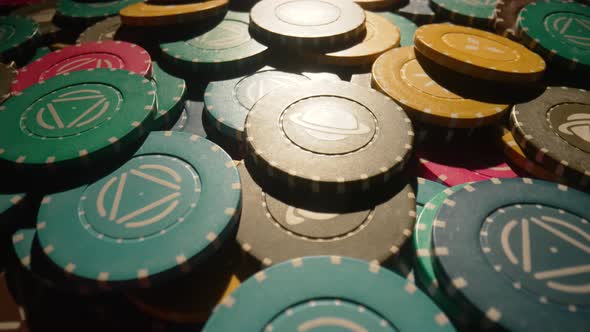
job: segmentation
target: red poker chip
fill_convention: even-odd
[[[148,52],[140,46],[131,43],[119,41],[103,41],[99,42],[84,43],[64,48],[45,55],[32,63],[20,69],[14,81],[12,82],[11,89],[13,93],[19,92],[41,81],[44,81],[54,76],[75,71],[101,68],[124,69],[138,74],[144,76],[150,74],[152,61]]]
[[[483,181],[493,178],[512,178],[520,176],[505,162],[504,156],[501,152],[496,150],[492,145],[479,142],[481,144],[442,144],[434,146],[430,144],[426,144],[417,148],[416,155],[418,160],[417,171],[418,176],[450,186],[453,186],[469,182]]]

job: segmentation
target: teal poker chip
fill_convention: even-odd
[[[434,194],[424,205],[419,214],[412,237],[415,250],[416,250],[414,268],[414,273],[416,282],[451,318],[463,324],[466,324],[466,317],[462,315],[461,308],[448,297],[440,287],[439,283],[435,274],[432,247],[432,231],[435,220],[436,213],[442,204],[444,204],[449,195],[462,188],[464,184],[449,188],[443,187],[442,191]],[[420,197],[420,184],[418,187],[418,197]]]
[[[377,264],[371,264],[365,261],[339,256],[314,256],[294,259],[277,265],[257,273],[247,280],[218,306],[203,329],[208,332],[241,330],[246,331],[340,331],[344,329],[351,331],[456,331],[447,318],[433,302],[412,283]]]
[[[213,121],[217,130],[225,136],[234,140],[243,141],[244,129],[247,114],[257,101],[267,94],[275,89],[286,86],[315,79],[314,74],[299,73],[283,71],[269,67],[266,67],[250,75],[227,80],[210,82],[207,87],[204,95],[205,109],[206,113]]]
[[[435,19],[435,15],[434,11],[430,8],[429,4],[429,0],[408,0],[406,5],[398,9],[397,13],[409,19],[419,25],[432,23]]]
[[[0,234],[8,234],[20,223],[24,223],[21,215],[17,212],[22,212],[22,208],[24,207],[26,194],[22,193],[2,193],[0,196]]]
[[[241,192],[238,172],[230,156],[218,146],[204,138],[186,133],[170,132],[152,132],[142,146],[131,159],[112,173],[91,184],[44,197],[37,217],[37,230],[40,244],[51,261],[88,287],[106,285],[112,288],[142,285],[154,285],[187,271],[215,253],[224,242],[230,238],[236,227],[241,208]]]
[[[424,206],[427,203],[439,193],[447,188],[446,186],[437,182],[418,177],[417,179],[416,202],[416,215],[420,215],[421,212]]]
[[[27,65],[35,61],[52,52],[52,51],[49,47],[45,46],[44,46],[36,49],[35,52],[30,60]]]
[[[483,28],[488,28],[492,26],[494,13],[497,0],[431,0],[430,3],[436,14],[441,16],[453,23]]]
[[[12,233],[12,251],[18,268],[22,271],[26,272],[26,276],[31,276],[33,281],[37,282],[46,287],[55,288],[66,291],[75,291],[79,294],[83,294],[86,290],[82,288],[75,288],[75,284],[71,282],[71,279],[66,278],[62,271],[58,271],[49,264],[47,259],[43,252],[39,248],[36,228],[20,228]]]
[[[43,36],[52,38],[60,32],[60,28],[53,23],[53,18],[56,12],[56,0],[43,0],[36,3],[27,4],[26,6],[22,6],[11,12],[11,15],[26,17],[31,19],[37,23],[39,27],[39,33]]]
[[[36,230],[33,228],[24,228],[16,231],[12,236],[12,244],[14,252],[19,263],[21,267],[28,271],[31,271],[31,253],[36,234]]]
[[[248,29],[249,25],[249,17],[247,13],[234,12],[230,11],[216,27],[201,35],[189,39],[160,44],[163,55],[168,61],[186,69],[194,71],[217,72],[229,72],[246,69],[261,63],[265,58],[267,47],[259,43],[251,37]]]
[[[18,16],[0,16],[0,59],[8,58],[10,57],[21,48],[30,43],[39,33],[39,25],[31,19]]]
[[[436,276],[446,292],[470,310],[469,316],[478,320],[482,326],[516,332],[527,331],[587,331],[590,324],[590,299],[588,292],[590,277],[588,270],[590,259],[590,195],[559,184],[525,178],[495,179],[468,184],[448,197],[438,210],[432,235]]]
[[[161,128],[170,127],[177,121],[184,108],[186,89],[186,84],[184,79],[174,76],[163,70],[156,62],[152,62],[152,77],[156,85],[157,107],[157,111],[155,117],[155,121],[154,128],[161,129]]]
[[[518,34],[522,39],[524,44],[541,55],[548,61],[570,70],[579,70],[590,71],[590,43],[588,39],[590,35],[590,7],[581,3],[552,1],[539,1],[525,6],[521,11],[518,17]]]
[[[14,166],[38,167],[72,165],[79,165],[79,161],[97,161],[125,148],[145,136],[147,128],[152,120],[155,106],[155,92],[152,83],[143,77],[125,70],[103,69],[93,69],[56,76],[26,89],[9,99],[0,106],[0,159]]]
[[[57,4],[57,14],[58,14],[67,18],[79,20],[91,20],[93,21],[102,19],[111,16],[119,15],[118,14],[120,10],[132,4],[143,1],[141,0],[122,0],[116,1],[84,2],[72,0],[59,0]]]
[[[19,193],[17,194],[0,194],[0,215],[12,208],[18,205],[23,199],[25,195],[26,194]]]
[[[376,12],[385,18],[398,27],[400,31],[401,37],[400,46],[414,46],[414,35],[417,28],[416,24],[410,20],[404,17],[394,13],[390,12]]]

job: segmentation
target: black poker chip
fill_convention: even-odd
[[[415,195],[412,184],[408,181],[397,181],[388,185],[387,189],[373,192],[360,198],[355,195],[308,195],[302,192],[290,192],[288,198],[274,192],[265,192],[262,188],[273,190],[271,184],[262,179],[254,180],[249,170],[250,164],[242,162],[238,167],[241,179],[243,195],[242,214],[237,236],[238,242],[249,257],[262,266],[268,266],[297,257],[317,255],[337,255],[354,257],[393,267],[402,262],[405,245],[411,236],[415,218]]]
[[[548,87],[542,95],[532,101],[515,105],[510,115],[510,122],[511,130],[517,142],[530,158],[540,163],[559,177],[563,177],[573,185],[582,188],[590,187],[590,136],[588,132],[588,124],[590,120],[590,91],[565,87]]]
[[[274,90],[258,101],[248,114],[245,127],[247,157],[253,160],[258,172],[262,173],[292,187],[314,192],[336,192],[340,193],[367,190],[381,186],[400,172],[407,162],[412,150],[414,134],[410,120],[399,106],[389,98],[374,90],[343,81],[310,81]]]

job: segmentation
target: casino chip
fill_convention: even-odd
[[[489,142],[487,137],[483,137],[479,139],[469,138],[466,142],[459,139],[455,139],[449,144],[420,144],[416,150],[415,154],[419,162],[416,169],[418,176],[450,186],[458,185],[463,183],[487,180],[491,178],[513,178],[518,176],[505,161],[503,154],[496,150],[493,145]]]
[[[175,131],[183,131],[187,124],[189,117],[189,113],[188,113],[186,105],[191,102],[187,100],[179,117],[175,124],[174,124],[170,130]],[[206,137],[206,135],[203,131],[202,137]],[[196,133],[194,133],[198,135],[200,134]]]
[[[268,266],[298,257],[318,255],[343,255],[390,265],[400,259],[400,250],[408,240],[415,221],[415,195],[409,183],[390,184],[390,191],[382,195],[373,192],[361,205],[352,197],[344,199],[333,195],[314,196],[292,193],[292,202],[285,202],[265,192],[252,178],[247,167],[243,163],[238,166],[244,191],[242,214],[237,239],[243,250],[262,266]]]
[[[495,104],[461,97],[442,86],[427,74],[416,57],[413,47],[402,47],[386,52],[375,61],[372,70],[372,85],[401,104],[411,117],[419,121],[443,126],[461,128],[471,128],[485,126],[499,121],[510,106],[506,104]]]
[[[120,12],[121,19],[123,24],[131,26],[170,26],[180,24],[188,24],[224,14],[227,10],[229,0],[204,0],[202,1],[170,4],[159,2],[153,3],[149,1],[135,3],[123,8]]]
[[[397,11],[400,15],[404,16],[420,25],[434,22],[435,18],[435,12],[430,8],[428,0],[409,0],[408,3]],[[406,46],[405,44],[401,46]]]
[[[3,61],[12,57],[17,54],[37,37],[39,33],[39,25],[31,19],[17,16],[0,16],[0,31],[2,32],[0,35],[0,60],[4,59]]]
[[[515,139],[524,151],[526,155],[538,162],[559,177],[563,177],[571,183],[581,187],[590,187],[590,138],[588,131],[590,120],[590,92],[585,90],[562,87],[548,87],[542,95],[529,102],[515,105],[510,116],[510,127]]]
[[[349,48],[331,53],[314,55],[316,59],[319,63],[326,64],[331,64],[345,66],[354,66],[371,65],[379,55],[391,49],[399,46],[400,42],[400,32],[399,28],[383,17],[375,13],[365,12],[366,18],[366,34],[364,39],[357,44]]]
[[[15,299],[11,291],[11,287],[9,286],[8,275],[4,272],[0,272],[0,309],[0,326],[3,332],[25,332],[29,331],[26,320],[25,310]]]
[[[590,8],[583,4],[572,2],[544,1],[530,4],[523,8],[518,17],[518,31],[523,43],[541,55],[550,62],[571,70],[579,70],[590,71],[590,54],[587,40],[590,33]]]
[[[371,82],[372,78],[371,73],[359,73],[357,74],[352,74],[351,77],[350,82],[357,85],[368,88],[372,87],[371,86]]]
[[[529,83],[539,81],[543,76],[545,69],[545,62],[540,56],[530,51],[523,46],[508,39],[489,32],[471,28],[448,24],[433,24],[420,27],[416,31],[414,43],[417,51],[431,60],[454,71],[470,76],[492,81],[522,83]]]
[[[413,22],[404,17],[394,13],[388,12],[378,12],[379,15],[385,18],[399,28],[401,36],[400,46],[410,46],[414,45],[414,35],[417,28],[417,25]]]
[[[185,324],[204,323],[210,315],[215,306],[240,286],[242,277],[242,265],[239,249],[232,243],[224,245],[217,254],[189,273],[157,287],[146,289],[129,290],[126,295],[130,301],[142,311],[161,320]]]
[[[119,16],[115,16],[104,19],[89,27],[79,35],[77,42],[78,44],[92,42],[113,40],[117,39],[114,37],[121,26],[121,19]]]
[[[152,65],[153,79],[156,85],[157,107],[155,118],[154,128],[161,129],[167,127],[171,127],[178,119],[184,108],[184,104],[186,91],[186,86],[185,81],[181,78],[176,77],[168,73],[164,70],[155,62]]]
[[[169,62],[174,63],[188,70],[210,72],[234,72],[239,69],[255,67],[265,59],[267,47],[259,43],[251,37],[248,30],[249,18],[247,13],[228,12],[223,21],[214,28],[206,33],[187,40],[183,40],[169,43],[164,43],[160,45],[164,56]]]
[[[207,134],[204,128],[203,121],[204,103],[199,101],[187,100],[185,103],[184,111],[178,121],[172,129],[173,130],[186,132],[198,135],[203,137],[207,137]]]
[[[258,101],[247,115],[245,130],[249,158],[253,160],[257,170],[290,186],[301,186],[316,192],[342,192],[362,190],[380,186],[402,170],[409,158],[413,144],[413,134],[411,122],[401,108],[390,99],[374,90],[360,87],[348,82],[324,81],[310,81],[274,90]]]
[[[470,318],[480,322],[480,326],[517,332],[526,331],[587,331],[590,321],[587,286],[590,282],[590,275],[587,267],[590,260],[590,222],[590,195],[554,183],[524,178],[485,181],[469,184],[446,199],[437,212],[432,236],[436,276],[447,293],[454,294],[453,300],[465,307]]]
[[[336,51],[354,45],[365,36],[365,13],[359,5],[347,0],[325,0],[321,1],[301,0],[263,0],[255,4],[250,13],[251,22],[250,26],[253,36],[267,44],[321,51]]]
[[[354,2],[361,6],[363,9],[368,10],[374,11],[385,10],[391,10],[395,3],[399,2],[403,2],[400,0],[354,0]]]
[[[437,182],[419,177],[417,179],[416,204],[416,214],[419,216],[423,208],[430,200],[440,192],[446,189],[447,187]]]
[[[88,70],[96,68],[122,69],[130,71],[143,76],[150,75],[152,62],[149,53],[141,47],[131,43],[116,41],[106,41],[74,45],[55,51],[20,69],[18,74],[11,87],[13,93],[22,91],[27,88],[39,82],[44,81],[54,76],[81,70]]]
[[[118,14],[120,10],[134,3],[140,2],[142,0],[129,0],[107,1],[93,2],[70,0],[58,0],[56,9],[58,14],[70,20],[83,21],[86,23],[98,21],[110,16],[114,16]]]
[[[159,46],[156,39],[152,38],[152,36],[141,28],[122,25],[120,16],[113,16],[100,21],[90,26],[80,34],[77,40],[77,44],[115,40],[123,41],[139,45],[145,49],[151,54],[159,54]]]
[[[424,207],[419,214],[413,234],[413,242],[416,252],[415,256],[414,273],[416,280],[416,284],[431,296],[434,301],[442,308],[451,319],[455,319],[463,325],[468,323],[468,318],[461,311],[460,306],[451,299],[441,288],[444,285],[440,285],[435,273],[434,266],[434,254],[432,250],[432,231],[438,210],[441,205],[447,203],[448,196],[464,187],[464,184],[448,188],[444,187],[441,191],[435,193],[425,202]]]
[[[341,330],[345,328],[356,331],[455,331],[448,319],[433,302],[412,283],[384,268],[359,260],[337,256],[315,256],[295,259],[259,272],[247,280],[230,296],[219,305],[203,329],[208,332],[241,330],[248,331],[289,331],[319,329]],[[408,311],[401,308],[413,308]]]
[[[45,46],[41,47],[38,47],[35,51],[32,57],[26,65],[27,65],[48,54],[52,52],[52,51],[49,47]],[[16,78],[16,74],[15,77],[12,79]],[[12,83],[12,82],[13,81],[9,82]]]
[[[131,159],[114,172],[92,184],[47,196],[43,199],[37,220],[37,230],[41,246],[52,261],[80,281],[90,281],[88,285],[118,287],[137,283],[150,286],[169,279],[210,257],[224,241],[228,239],[236,227],[241,205],[240,178],[232,160],[221,148],[209,141],[198,136],[180,132],[153,132]]]
[[[520,11],[527,5],[536,1],[534,0],[512,0],[510,1],[502,0],[496,2],[496,6],[494,15],[493,26],[496,33],[514,40],[518,40],[517,33],[518,25],[518,21],[517,19]]]
[[[5,65],[7,64],[0,63],[0,104],[10,97],[11,92],[10,87],[12,82],[18,73],[14,67],[14,64],[10,65]]]
[[[0,159],[15,166],[38,167],[50,166],[59,167],[88,160],[95,161],[109,157],[115,150],[119,151],[123,150],[145,135],[145,129],[152,119],[155,103],[155,92],[151,82],[140,76],[123,70],[105,69],[95,69],[87,71],[78,71],[50,78],[43,84],[36,84],[7,100],[0,108],[0,152]]]
[[[556,182],[561,182],[558,176],[555,175],[533,160],[528,159],[514,138],[511,132],[503,126],[498,126],[497,130],[500,137],[500,141],[503,148],[504,155],[515,165],[522,170],[538,178],[545,180]]]
[[[493,20],[494,12],[497,0],[431,0],[430,3],[436,14],[456,24],[486,28],[491,27]]]
[[[55,8],[57,1],[55,0],[45,0],[35,4],[30,4],[21,7],[11,12],[11,15],[27,17],[38,23],[40,35],[45,37],[52,41],[60,31],[60,28],[53,24],[53,18],[56,12]]]
[[[22,267],[27,270],[30,270],[31,266],[31,251],[36,234],[35,229],[31,228],[24,228],[16,231],[12,236],[12,243],[14,251],[19,262]]]
[[[204,99],[206,115],[212,120],[211,122],[220,133],[232,140],[243,141],[245,123],[247,114],[257,101],[270,92],[278,88],[289,85],[293,85],[299,82],[305,82],[315,78],[313,75],[305,73],[298,73],[278,70],[271,67],[266,67],[250,75],[222,81],[214,81],[209,83],[204,94]]]

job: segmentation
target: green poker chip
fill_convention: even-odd
[[[518,33],[522,39],[524,44],[541,55],[548,61],[570,70],[579,70],[590,71],[590,44],[587,39],[590,34],[590,7],[581,3],[571,2],[566,3],[552,0],[532,3],[523,8],[518,17]]]
[[[208,321],[203,330],[208,332],[227,331],[379,331],[387,332],[408,331],[456,331],[445,314],[421,291],[411,282],[392,272],[376,264],[361,260],[337,256],[308,256],[287,261],[259,272],[247,280],[218,306]]]
[[[448,187],[437,182],[419,177],[417,179],[416,202],[416,215],[419,216],[425,204],[427,203],[439,193]]]
[[[423,207],[416,222],[413,235],[413,241],[416,252],[416,261],[414,265],[414,273],[417,285],[430,295],[435,302],[452,318],[460,322],[465,323],[466,317],[463,317],[460,307],[447,296],[441,288],[435,273],[434,266],[434,259],[432,249],[432,231],[435,220],[436,214],[441,205],[444,204],[448,196],[465,186],[465,183],[460,185],[445,189],[432,197]],[[420,184],[418,187],[418,193],[420,190]]]
[[[19,262],[21,267],[28,271],[31,271],[31,255],[32,249],[36,234],[36,230],[33,228],[24,228],[16,231],[12,236],[12,243],[13,249],[17,259]]]
[[[588,287],[590,280],[588,265],[590,254],[588,248],[590,229],[590,195],[561,184],[528,178],[496,179],[469,183],[447,198],[437,211],[432,234],[432,243],[435,272],[441,286],[454,302],[461,306],[469,319],[488,330],[520,332],[539,331],[566,331],[587,332],[590,322]]]
[[[0,19],[0,60],[9,58],[19,51],[23,47],[33,41],[35,37],[39,35],[39,25],[31,19],[18,16],[2,16]]]
[[[186,133],[168,131],[151,133],[136,154],[118,169],[94,183],[44,197],[37,217],[37,230],[41,248],[53,248],[45,253],[59,267],[70,274],[76,281],[89,287],[105,285],[114,288],[144,285],[155,285],[187,271],[213,254],[234,233],[241,208],[241,191],[239,174],[230,156],[218,146],[202,137]]]
[[[26,205],[25,200],[27,195],[23,193],[2,193],[0,196],[0,235],[10,234],[13,229],[20,223],[24,223],[18,212],[22,212],[22,208]],[[4,254],[0,254],[1,257]]]
[[[159,129],[166,127],[171,127],[178,119],[184,108],[184,103],[186,91],[186,85],[184,80],[168,73],[164,70],[154,61],[152,64],[152,77],[156,85],[157,104],[158,104],[157,110],[155,118],[154,128]]]
[[[59,0],[57,7],[57,14],[71,19],[86,20],[99,20],[109,16],[117,16],[120,10],[132,4],[143,1],[141,0],[129,0],[90,2],[84,2],[72,0]]]
[[[160,44],[164,56],[171,62],[189,70],[211,72],[243,70],[261,63],[266,54],[267,47],[259,43],[251,37],[248,29],[249,25],[249,18],[248,13],[239,13],[230,11],[215,28],[201,35],[189,39],[168,43]]]
[[[400,15],[390,12],[378,12],[378,14],[385,18],[398,27],[400,31],[401,37],[400,46],[414,46],[414,35],[417,28],[416,24],[410,20]]]
[[[51,166],[77,166],[82,161],[94,162],[110,156],[116,151],[121,151],[146,135],[146,129],[152,120],[155,106],[155,93],[153,84],[143,77],[124,70],[104,69],[93,69],[56,76],[33,86],[10,98],[0,106],[0,159],[14,166],[35,168]]]
[[[430,3],[436,14],[445,18],[454,23],[464,25],[483,28],[488,28],[492,26],[494,12],[497,0],[431,0]]]

